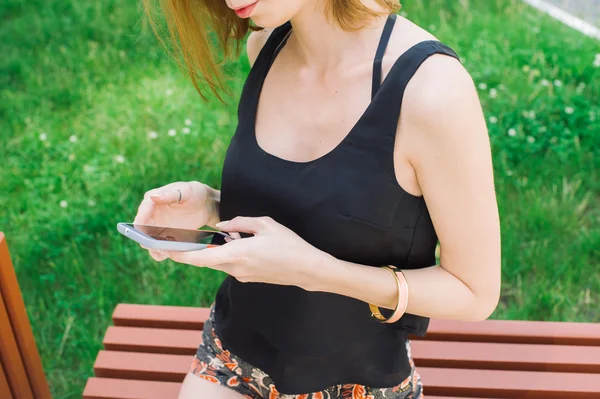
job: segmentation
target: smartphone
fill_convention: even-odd
[[[117,230],[123,235],[141,244],[147,248],[178,251],[190,251],[201,250],[222,245],[236,238],[217,230],[198,229],[197,230],[129,223],[121,222],[117,224]]]

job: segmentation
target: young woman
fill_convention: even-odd
[[[217,248],[192,252],[150,252],[153,258],[221,270],[229,274],[219,289],[203,332],[203,339],[181,389],[180,398],[256,398],[337,399],[346,398],[393,399],[423,397],[422,384],[411,355],[408,334],[425,335],[430,318],[481,320],[488,318],[498,304],[500,289],[500,228],[493,178],[492,159],[485,121],[473,81],[452,49],[415,24],[396,14],[400,7],[397,0],[172,0],[163,2],[167,20],[197,88],[197,74],[216,92],[220,82],[209,33],[214,31],[224,47],[246,37],[250,18],[256,26],[247,41],[247,53],[252,67],[239,101],[238,126],[225,156],[221,192],[197,181],[175,182],[146,192],[134,222],[196,229],[206,224],[243,237]],[[440,242],[440,262],[436,265],[436,245]]]

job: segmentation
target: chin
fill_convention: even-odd
[[[268,16],[263,16],[260,15],[256,16],[252,16],[251,19],[254,24],[258,26],[266,29],[270,29],[275,28],[287,22],[287,19],[277,18],[272,17]]]

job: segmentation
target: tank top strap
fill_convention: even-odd
[[[287,40],[291,31],[291,22],[287,21],[273,30],[257,56],[243,87],[238,107],[238,120],[248,120],[242,118],[249,118],[254,110],[261,89],[265,78],[276,56]]]
[[[363,126],[352,139],[357,147],[371,148],[376,152],[383,172],[395,180],[394,158],[393,156],[395,139],[404,95],[407,86],[411,79],[424,61],[434,54],[442,54],[453,57],[460,61],[460,59],[453,49],[438,40],[427,40],[416,43],[398,57],[376,92],[362,120]]]
[[[376,52],[375,58],[373,63],[372,82],[372,89],[371,98],[373,99],[381,84],[382,66],[382,62],[384,53],[392,33],[395,23],[397,16],[396,14],[390,14],[383,29],[378,46]]]

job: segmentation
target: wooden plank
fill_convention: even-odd
[[[13,396],[5,373],[4,368],[1,361],[0,362],[0,398],[7,399],[13,399]]]
[[[96,377],[159,381],[182,382],[192,363],[193,357],[188,355],[150,354],[146,353],[124,352],[118,352],[101,350],[99,353],[94,364],[94,369]]]
[[[594,374],[520,371],[479,370],[463,369],[452,369],[421,367],[419,371],[424,387],[426,397],[433,395],[477,396],[494,398],[563,399],[597,399],[600,395],[600,378]]]
[[[410,336],[412,340],[461,341],[466,342],[492,342],[548,344],[600,346],[600,323],[558,322],[525,321],[513,320],[488,320],[475,322],[450,320],[432,319],[426,337]],[[209,308],[145,305],[119,304],[113,314],[114,325],[123,326],[186,329],[194,329],[199,330],[203,328],[203,321],[209,317]]]
[[[592,347],[568,345],[514,344],[506,343],[484,343],[429,341],[412,341],[411,345],[413,358],[417,366],[436,367],[503,370],[572,372],[583,373],[600,373],[600,347]]]
[[[113,351],[124,351],[173,354],[193,355],[202,341],[202,331],[188,330],[162,329],[134,327],[125,327],[109,326],[103,340],[103,344],[105,349]]]
[[[411,339],[420,340],[487,342],[547,344],[600,346],[600,323],[561,322],[506,320],[463,321],[453,320],[432,319],[425,337],[410,336]]]
[[[28,380],[36,399],[51,399],[50,391],[41,360],[23,300],[11,259],[8,247],[4,233],[0,231],[0,291],[4,299],[8,315],[10,319],[15,338],[19,349],[20,355],[27,371]]]
[[[561,399],[597,399],[600,395],[600,379],[597,374],[524,371],[457,369],[419,367],[419,372],[428,395],[468,397],[512,398]],[[159,381],[182,382],[191,365],[191,357],[186,355],[149,354],[144,353],[101,351],[94,366],[97,377]]]
[[[112,319],[115,326],[149,327],[156,328],[202,330],[205,321],[209,316],[209,308],[172,306],[139,305],[133,304],[118,304],[113,313]]]
[[[4,295],[4,291],[0,291],[0,360],[4,366],[7,380],[14,397],[19,398],[34,398],[23,360],[19,351],[7,310],[5,306]]]
[[[460,368],[514,370],[600,373],[600,347],[593,347],[558,345],[479,343],[431,341],[412,341],[413,358],[418,366]],[[118,327],[110,326],[104,338],[104,346],[107,350],[118,351],[194,355],[201,341],[202,332],[190,330],[156,329],[133,327]]]
[[[182,383],[168,382],[162,382],[135,380],[112,379],[104,378],[89,378],[83,392],[83,399],[176,399]]]

